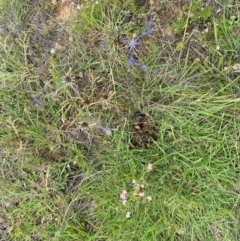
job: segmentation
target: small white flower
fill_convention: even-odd
[[[147,199],[149,202],[152,201],[152,197],[150,196],[148,196]]]
[[[128,211],[126,214],[126,218],[130,218],[131,214],[132,213]]]
[[[51,54],[53,54],[57,51],[53,48],[50,50]]]
[[[150,163],[148,163],[147,167],[148,171],[151,171],[152,169],[152,164]]]

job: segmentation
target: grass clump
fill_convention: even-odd
[[[239,186],[239,99],[238,72],[232,67],[236,64],[237,44],[236,37],[238,22],[232,22],[226,13],[235,16],[240,6],[231,7],[212,1],[185,1],[191,8],[181,8],[182,16],[188,16],[188,23],[194,27],[190,29],[185,23],[177,34],[171,31],[171,25],[181,13],[177,12],[173,15],[173,7],[179,7],[177,0],[165,5],[164,13],[173,17],[161,22],[162,1],[110,1],[100,1],[96,4],[82,1],[80,5],[68,2],[62,3],[39,1],[34,5],[28,1],[16,8],[19,24],[25,28],[20,32],[1,31],[0,68],[1,81],[0,96],[2,100],[0,120],[1,126],[0,183],[1,187],[0,234],[2,240],[184,240],[239,240]],[[6,10],[14,6],[15,1],[2,2],[1,7]],[[1,20],[1,28],[9,29],[9,21]],[[203,31],[201,21],[207,22],[208,33]],[[190,12],[195,10],[195,17],[190,21]]]

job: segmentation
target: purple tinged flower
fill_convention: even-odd
[[[123,201],[124,200],[126,199],[126,196],[122,193],[121,192],[120,197]]]
[[[145,195],[145,193],[144,192],[140,192],[139,195],[139,197],[144,197]]]
[[[34,97],[33,100],[36,107],[40,107],[41,106],[42,98],[42,94],[37,93]]]
[[[131,56],[130,56],[128,60],[128,63],[130,67],[133,67],[133,64],[134,66],[137,61],[136,59]]]
[[[135,37],[130,40],[123,40],[123,43],[128,45],[128,47],[130,51],[131,52],[135,49],[138,44],[139,46],[138,38],[139,40],[139,37]]]
[[[135,187],[136,189],[140,189],[141,185],[140,184],[136,184]]]
[[[127,192],[126,190],[123,190],[120,195],[121,201],[122,199],[122,204],[125,205],[127,204],[127,200],[126,196]]]
[[[126,195],[127,193],[126,189],[125,191],[124,189],[122,192],[123,195]]]

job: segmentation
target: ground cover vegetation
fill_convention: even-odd
[[[97,1],[39,0],[0,0],[0,82],[0,148],[0,241],[93,240],[99,241],[108,240],[156,241],[161,240],[205,240],[230,241],[240,240],[240,156],[239,152],[240,130],[240,57],[240,2],[232,0],[145,0],[101,0]]]

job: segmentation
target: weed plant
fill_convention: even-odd
[[[240,200],[239,113],[239,71],[235,66],[239,52],[240,4],[236,1],[174,1],[140,1],[136,0],[118,1],[64,1],[31,1],[1,0],[0,7],[3,14],[0,20],[0,82],[1,105],[0,110],[0,187],[0,239],[4,241],[43,240],[110,240],[156,241],[161,240],[240,240]],[[147,149],[130,145],[134,134],[132,127],[134,114],[138,111],[148,116],[149,121],[156,124],[157,138]]]

